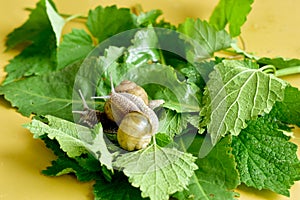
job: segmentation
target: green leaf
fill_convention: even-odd
[[[66,119],[71,121],[73,120],[72,109],[72,104],[79,104],[81,107],[82,101],[73,101],[72,95],[75,76],[81,63],[77,63],[73,65],[56,72],[45,74],[40,76],[32,77],[5,85],[0,87],[0,94],[4,94],[6,99],[11,102],[13,107],[18,107],[18,111],[25,116],[30,116],[31,114],[44,115],[52,115]]]
[[[162,11],[157,9],[153,9],[155,10],[151,10],[147,12],[143,12],[139,13],[139,15],[137,17],[136,22],[137,20],[137,25],[140,26],[148,26],[150,24],[155,24],[156,21],[158,17],[162,15]]]
[[[41,75],[56,70],[56,52],[55,37],[52,32],[46,32],[42,35],[35,39],[34,43],[33,43],[21,52],[21,53],[11,60],[9,64],[5,68],[6,73],[7,71],[7,76],[5,80],[2,84],[3,85],[16,81],[24,77],[28,77],[34,75]]]
[[[274,106],[271,112],[271,116],[276,116],[277,119],[287,124],[294,124],[300,127],[300,92],[297,88],[290,86],[286,87],[285,89],[283,102],[277,102]]]
[[[88,152],[92,153],[94,157],[100,161],[101,165],[105,165],[108,169],[112,170],[112,156],[108,150],[105,143],[101,124],[96,125],[93,131],[87,128],[65,120],[48,115],[47,118],[49,122],[48,125],[42,122],[34,119],[30,124],[25,125],[34,135],[35,138],[38,138],[45,134],[51,139],[56,139],[58,142],[62,150],[67,153],[68,157],[74,158]]]
[[[139,187],[142,192],[142,197],[150,197],[151,200],[168,200],[170,195],[185,188],[188,184],[189,178],[193,175],[193,171],[197,169],[197,165],[194,164],[195,158],[190,154],[181,152],[173,148],[162,148],[155,145],[148,146],[148,148],[131,153],[123,154],[122,156],[118,157],[115,163],[116,167],[123,169],[125,175],[129,177],[129,182],[135,187]]]
[[[72,32],[64,35],[63,40],[60,45],[58,49],[57,58],[58,65],[57,68],[60,69],[77,61],[82,60],[95,48],[93,44],[92,38],[83,30],[75,29],[73,29]]]
[[[162,109],[162,111],[158,113],[159,119],[159,128],[158,132],[166,133],[167,134],[172,138],[176,135],[181,133],[183,130],[187,128],[187,126],[189,118],[190,115],[187,113],[178,113],[175,111],[168,109]]]
[[[105,180],[101,179],[97,179],[96,182],[93,187],[93,191],[95,198],[93,199],[98,200],[104,200],[102,199],[109,200],[142,200],[141,194],[140,191],[136,188],[132,187],[128,181],[128,180],[124,175],[122,176],[118,174],[118,176],[113,178],[114,179],[110,182],[106,182]]]
[[[42,173],[48,176],[58,176],[66,174],[74,173],[79,181],[89,181],[94,180],[100,177],[101,177],[101,170],[99,166],[99,161],[89,154],[84,154],[83,157],[70,158],[60,147],[59,143],[55,140],[51,140],[51,139],[44,135],[41,138],[45,143],[47,147],[51,149],[58,158],[50,163],[53,164],[42,171]]]
[[[143,64],[151,62],[156,62],[160,61],[160,56],[158,44],[158,38],[153,27],[149,27],[146,29],[144,29],[137,31],[132,41],[133,45],[129,47],[128,46],[127,52],[128,50],[128,54],[126,57],[126,63],[128,63],[136,65],[137,67]]]
[[[198,100],[196,97],[199,88],[191,86],[184,81],[181,81],[178,79],[176,71],[170,66],[163,65],[159,64],[146,64],[133,69],[132,69],[126,74],[125,78],[132,81],[145,88],[148,95],[153,99],[161,99],[165,100],[164,107],[179,112],[199,112]]]
[[[219,30],[224,29],[227,24],[229,24],[229,30],[232,37],[236,37],[236,36],[240,35],[241,30],[241,26],[246,22],[247,16],[251,10],[251,6],[254,1],[255,0],[220,0],[218,4],[215,8],[210,18],[209,22],[213,25]]]
[[[212,143],[216,144],[219,139],[226,134],[230,133],[234,135],[238,135],[242,129],[247,127],[246,121],[255,118],[259,115],[270,112],[276,101],[282,101],[284,96],[284,89],[288,84],[284,81],[272,75],[264,73],[261,69],[252,69],[247,66],[249,63],[237,61],[224,60],[223,62],[215,66],[215,70],[210,75],[210,79],[207,83],[207,89],[205,92],[205,105],[200,114],[204,118],[202,122],[202,127],[207,125],[208,133],[211,135]]]
[[[97,38],[99,43],[110,37],[115,35],[121,32],[135,28],[134,21],[129,9],[125,8],[121,8],[119,9],[115,6],[106,7],[104,8],[100,6],[95,9],[90,11],[88,16],[87,25],[88,28],[93,35],[93,36]]]
[[[56,40],[54,32],[49,20],[46,10],[46,5],[45,0],[41,0],[37,5],[35,9],[31,13],[29,19],[21,26],[16,29],[11,33],[7,36],[6,47],[7,45],[7,50],[11,49],[20,44],[29,44],[29,46],[23,50],[20,54],[10,61],[10,64],[6,65],[5,71],[7,72],[7,76],[3,84],[7,84],[11,82],[21,78],[25,76],[38,75],[43,74],[47,72],[52,71],[56,69]],[[47,5],[53,9],[54,9],[49,2],[47,0]]]
[[[231,136],[226,136],[220,140],[217,144],[209,153],[206,157],[197,159],[196,163],[199,167],[191,178],[188,187],[184,191],[176,193],[174,196],[180,200],[192,199],[197,200],[208,199],[223,200],[236,199],[237,193],[231,191],[236,188],[240,183],[239,174],[236,168],[236,163],[233,155],[232,154],[231,142],[232,142]],[[192,144],[190,146],[186,146],[187,151],[191,153],[195,156],[199,156],[200,149],[204,143],[204,136],[197,135],[193,140]],[[184,135],[181,144],[187,145],[188,137],[192,137]]]
[[[48,0],[45,0],[46,6],[46,11],[51,24],[56,37],[56,45],[59,46],[61,36],[62,32],[62,30],[66,22],[56,11],[53,7],[49,2]]]
[[[276,58],[268,58],[264,57],[257,60],[257,62],[258,64],[263,65],[272,65],[276,67],[277,69],[281,69],[286,68],[300,66],[300,59],[288,59],[280,57]]]
[[[187,49],[187,58],[193,62],[196,61],[200,61],[206,58],[212,57],[214,53],[223,49],[229,48],[232,41],[230,35],[224,30],[219,31],[205,21],[201,21],[200,19],[195,20],[188,17],[184,23],[179,25],[178,31],[184,34],[180,36],[182,40],[183,39],[190,43],[191,47]]]
[[[46,9],[45,0],[42,0],[37,3],[36,7],[31,13],[28,20],[21,26],[17,28],[7,36],[6,47],[7,45],[7,50],[8,50],[15,47],[16,45],[21,44],[27,42],[34,42],[39,39],[39,37],[50,32],[54,34],[48,17],[46,11]]]
[[[49,122],[50,123],[46,124],[40,121],[33,119],[31,123],[23,126],[33,132],[34,138],[39,138],[45,134],[51,139],[56,139],[59,143],[62,150],[67,153],[68,156],[72,158],[82,155],[83,153],[87,153],[87,151],[84,144],[85,140],[91,140],[92,136],[90,131],[88,128],[74,124],[74,123],[67,121],[51,116],[46,116]]]
[[[254,187],[260,190],[263,189],[268,189],[280,194],[287,196],[289,196],[289,192],[288,190],[295,181],[300,179],[300,163],[297,157],[297,146],[289,141],[289,137],[285,136],[280,130],[274,119],[268,115],[248,122],[248,127],[242,131],[238,137],[233,137],[233,152],[236,158],[238,169],[241,175],[241,181],[245,183],[248,186]]]

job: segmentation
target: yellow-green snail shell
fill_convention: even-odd
[[[120,146],[124,149],[128,151],[131,151],[145,148],[151,141],[152,136],[153,134],[152,130],[152,126],[149,120],[148,116],[140,112],[130,112],[122,120],[117,133],[117,139]]]

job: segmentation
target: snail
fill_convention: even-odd
[[[116,122],[119,126],[117,133],[117,139],[120,146],[124,149],[129,151],[141,149],[146,147],[150,142],[152,137],[158,130],[159,124],[158,119],[153,109],[148,106],[148,98],[147,94],[144,89],[132,82],[126,80],[116,87],[116,90],[113,86],[112,78],[111,81],[111,93],[109,96],[95,97],[92,98],[96,99],[108,99],[105,106],[105,112],[108,118]],[[160,100],[155,102],[153,107],[156,107],[164,101]],[[122,86],[126,85],[126,87]]]
[[[80,122],[83,122],[92,128],[99,120],[102,124],[104,129],[107,124],[115,123],[119,126],[117,129],[117,140],[120,146],[124,149],[130,151],[141,149],[146,147],[151,141],[152,136],[158,131],[159,124],[158,119],[153,109],[161,105],[165,101],[161,100],[155,100],[149,101],[148,96],[144,89],[133,82],[126,80],[122,81],[116,88],[113,87],[113,83],[111,78],[111,94],[107,96],[95,97],[91,97],[94,99],[107,99],[104,108],[104,113],[96,110],[90,109],[85,101],[81,91],[78,91],[83,102],[84,110],[82,111],[74,111],[72,112],[81,114]]]

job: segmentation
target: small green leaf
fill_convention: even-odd
[[[62,30],[66,22],[56,11],[53,7],[49,2],[48,0],[45,0],[46,6],[46,11],[51,24],[56,37],[56,45],[59,46],[61,36],[62,32]]]
[[[288,68],[291,67],[300,66],[300,59],[288,59],[280,57],[274,58],[268,58],[264,57],[257,60],[258,65],[259,64],[264,65],[272,65],[276,67],[278,69]]]
[[[60,45],[58,49],[57,57],[58,67],[56,68],[60,69],[77,61],[82,60],[95,48],[93,44],[92,38],[83,30],[75,29],[73,29],[72,32],[64,35],[63,40]]]
[[[180,36],[182,40],[183,39],[189,42],[191,46],[187,51],[187,58],[193,62],[201,61],[206,58],[212,57],[214,53],[223,49],[229,48],[232,41],[230,35],[224,30],[219,31],[205,21],[201,21],[200,19],[195,20],[188,17],[184,23],[179,25],[178,31],[184,34]]]
[[[129,9],[125,8],[121,8],[119,9],[115,6],[106,7],[104,8],[100,6],[95,9],[90,11],[88,16],[87,25],[88,28],[93,35],[93,36],[97,38],[99,43],[112,36],[124,31],[129,30],[135,28],[134,21]]]
[[[231,36],[234,37],[240,35],[240,30],[242,25],[245,23],[247,16],[251,10],[251,6],[254,1],[255,0],[220,0],[218,4],[215,8],[210,18],[209,22],[220,30],[225,28],[226,25],[229,24],[229,28]]]
[[[241,130],[247,126],[246,121],[255,118],[259,115],[270,112],[276,101],[282,101],[284,96],[284,89],[288,84],[284,81],[272,75],[264,73],[259,69],[251,69],[246,65],[250,64],[238,61],[223,60],[223,62],[215,66],[215,70],[210,75],[210,79],[207,83],[207,89],[205,92],[206,104],[200,114],[205,119],[202,121],[202,125],[207,126],[208,132],[211,136],[212,142],[214,145],[223,136],[228,133],[235,135],[239,134]]]
[[[155,24],[156,21],[159,16],[162,15],[162,11],[160,10],[154,9],[156,10],[151,10],[147,12],[143,12],[139,13],[139,15],[137,17],[136,22],[137,20],[137,25],[140,26],[148,26],[150,24]]]
[[[280,130],[274,119],[271,116],[267,115],[248,122],[248,127],[241,132],[238,137],[233,137],[233,152],[237,161],[237,166],[241,176],[241,181],[247,185],[254,187],[260,190],[263,189],[268,189],[280,194],[287,196],[289,196],[289,190],[294,181],[300,180],[300,163],[297,157],[297,146],[289,141],[289,137],[285,136]]]
[[[151,200],[168,200],[170,195],[185,188],[189,182],[189,178],[193,175],[193,171],[197,169],[197,165],[194,164],[195,158],[190,154],[181,152],[173,148],[162,148],[155,145],[151,145],[145,149],[130,153],[124,154],[116,159],[115,166],[122,169],[123,169],[125,175],[129,177],[129,182],[135,187],[139,187],[142,192],[142,197],[150,197]]]

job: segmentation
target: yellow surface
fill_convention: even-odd
[[[84,200],[93,199],[92,192],[92,183],[79,183],[73,176],[66,176],[54,178],[44,176],[40,174],[40,171],[50,164],[54,157],[50,151],[46,149],[43,143],[37,140],[32,139],[32,135],[20,125],[30,120],[17,113],[1,97],[0,102],[0,200],[13,200],[17,199],[26,200],[38,200],[42,199],[47,200],[65,200],[69,199],[76,200]],[[283,1],[279,0],[256,0],[247,21],[242,30],[247,50],[256,53],[261,56],[279,56],[300,58],[300,42],[299,38],[300,32],[300,18],[299,13],[300,1],[292,0],[287,0]],[[207,19],[217,1],[218,0],[191,0],[187,1],[181,0],[163,0],[147,1],[138,0],[134,1],[130,0],[109,1],[99,0],[54,0],[60,12],[69,13],[82,13],[86,14],[89,8],[93,8],[98,4],[107,5],[116,4],[124,6],[132,6],[139,2],[143,7],[146,10],[157,8],[164,10],[164,18],[174,23],[182,22],[187,17],[199,17],[203,19]],[[1,70],[0,79],[4,78],[3,68],[13,56],[16,52],[3,53],[5,37],[12,29],[20,25],[27,19],[28,13],[22,9],[28,7],[33,7],[38,0],[10,0],[8,1],[0,0],[0,27],[1,48],[0,61]],[[291,188],[291,197],[287,198],[267,191],[259,191],[245,188],[244,186],[240,187],[238,191],[241,195],[240,200],[247,200],[253,199],[262,200],[283,200],[288,199],[297,200],[300,196],[300,183],[298,182]],[[296,75],[285,78],[294,86],[300,88],[300,75]],[[294,141],[300,145],[300,132],[298,128]],[[72,25],[78,26],[78,24],[74,23]],[[69,25],[66,30],[70,29]]]

